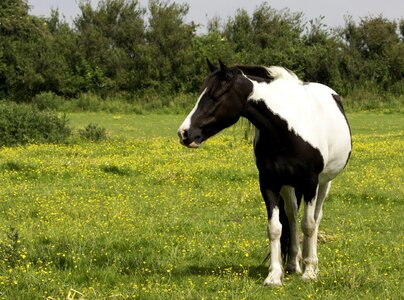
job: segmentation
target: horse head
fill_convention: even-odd
[[[249,82],[243,79],[242,72],[237,67],[229,68],[219,60],[220,68],[215,67],[208,59],[207,61],[210,73],[205,80],[201,90],[203,90],[199,97],[195,106],[178,129],[181,144],[193,148],[199,147],[202,142],[224,129],[236,123],[240,116],[242,115],[246,105],[248,95],[251,90],[251,86],[246,86]]]

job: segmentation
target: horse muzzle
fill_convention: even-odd
[[[189,130],[183,129],[179,129],[178,131],[178,135],[180,139],[180,143],[185,146],[191,148],[199,148],[201,141],[201,136],[197,135],[199,136],[191,137],[189,134]]]

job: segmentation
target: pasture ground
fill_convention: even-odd
[[[35,145],[0,149],[0,299],[390,299],[404,299],[403,279],[404,129],[404,114],[353,113],[347,116],[351,122],[354,149],[349,166],[334,182],[329,198],[325,203],[319,246],[320,276],[316,282],[305,282],[297,275],[286,276],[283,288],[268,288],[261,286],[267,272],[267,264],[261,264],[268,251],[266,231],[266,211],[259,192],[257,172],[254,166],[251,143],[244,138],[244,126],[237,125],[208,141],[198,150],[187,149],[179,145],[175,132],[184,116],[170,115],[123,115],[78,113],[69,115],[72,125],[82,127],[91,122],[108,129],[109,139],[100,143],[83,143],[68,145]]]

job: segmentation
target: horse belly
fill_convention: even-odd
[[[341,113],[341,120],[335,122],[333,128],[328,130],[327,137],[327,144],[321,152],[324,153],[324,167],[322,171],[319,175],[319,182],[322,183],[327,182],[335,178],[345,167],[348,161],[351,151],[351,142],[350,131],[347,123],[345,119]]]
[[[324,167],[322,171],[319,175],[319,179],[320,183],[328,182],[337,176],[345,167],[349,158],[351,151],[351,138],[350,129],[345,116],[338,106],[333,97],[333,94],[337,95],[337,93],[328,87],[317,83],[312,83],[305,87],[310,92],[317,103],[319,117],[314,121],[313,128],[317,128],[315,137],[314,138],[315,142],[323,157],[324,163]]]
[[[335,178],[345,167],[348,161],[351,151],[350,140],[343,140],[340,145],[329,150],[329,154],[327,160],[325,162],[323,171],[319,175],[319,182],[322,183],[327,182]]]

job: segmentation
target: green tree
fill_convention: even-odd
[[[353,79],[359,84],[365,84],[371,86],[376,86],[385,90],[389,89],[390,86],[395,86],[402,91],[403,87],[404,65],[404,45],[398,34],[399,27],[396,22],[387,20],[381,16],[376,17],[367,17],[362,19],[358,25],[349,18],[345,27],[341,33],[346,45],[344,56],[346,61],[345,65],[349,71],[355,74]],[[355,64],[354,68],[348,66],[351,63]]]
[[[28,15],[29,7],[26,0],[5,0],[0,6],[0,32],[1,36],[0,43],[0,96],[14,98],[15,100],[22,101],[30,100],[35,93],[40,89],[45,80],[42,70],[43,57],[45,55],[43,46],[49,32],[43,19]]]
[[[234,57],[234,52],[224,35],[220,31],[211,29],[207,34],[199,35],[194,37],[192,45],[193,59],[191,66],[193,71],[188,78],[189,90],[196,93],[199,89],[203,80],[209,72],[206,61],[207,58],[213,62],[217,62],[218,58],[230,63],[236,63],[237,61]]]
[[[51,10],[51,16],[45,20],[49,33],[44,43],[45,54],[42,66],[47,78],[46,83],[43,87],[43,91],[50,91],[68,97],[75,97],[82,91],[87,89],[87,82],[84,81],[85,75],[79,72],[79,68],[80,64],[83,60],[83,54],[78,47],[78,35],[63,18],[61,18],[58,10]]]
[[[189,5],[185,4],[178,4],[170,1],[165,2],[158,0],[149,0],[149,14],[150,12],[149,24],[146,35],[149,48],[149,73],[151,86],[156,87],[161,84],[174,91],[187,90],[189,77],[193,72],[192,61],[193,63],[192,43],[195,36],[196,25],[192,22],[187,24],[184,19],[189,10]]]
[[[404,19],[400,19],[399,24],[400,37],[402,42],[404,41]]]
[[[364,56],[368,57],[377,56],[383,56],[386,49],[399,42],[399,38],[397,34],[397,26],[396,22],[387,20],[381,16],[375,18],[369,17],[362,19],[358,28],[360,40],[360,50]]]
[[[238,63],[258,63],[257,59],[253,56],[257,55],[253,41],[252,43],[252,38],[254,30],[251,23],[251,19],[247,11],[243,9],[238,9],[234,18],[229,18],[224,26],[224,30],[223,34],[226,40],[231,46],[234,52],[237,56]]]
[[[128,90],[140,88],[142,80],[142,66],[144,66],[144,25],[143,16],[145,11],[139,7],[138,1],[128,0],[104,0],[99,2],[98,7],[93,9],[90,1],[82,1],[79,6],[81,10],[81,15],[74,21],[78,34],[79,48],[84,54],[83,59],[79,65],[79,72],[87,74],[87,79],[84,84],[92,86],[92,90]]]
[[[323,22],[323,17],[308,21],[310,25],[306,27],[306,33],[302,37],[303,43],[298,57],[297,58],[298,63],[304,72],[304,79],[308,81],[320,82],[332,86],[341,93],[343,93],[347,90],[342,81],[340,71],[340,66],[342,59],[341,46],[341,42]]]
[[[303,31],[302,18],[302,13],[293,13],[286,9],[278,11],[272,8],[265,2],[255,10],[253,14],[252,23],[254,30],[253,41],[259,48],[261,52],[259,63],[277,65],[282,65],[292,69],[297,69],[296,61],[296,57],[299,53],[301,46],[301,35]]]
[[[234,18],[229,18],[224,27],[224,34],[234,50],[238,63],[250,63],[269,65],[279,64],[291,68],[295,69],[296,65],[296,55],[298,55],[301,44],[301,40],[300,36],[303,30],[302,21],[302,14],[298,13],[292,13],[288,10],[284,10],[278,11],[270,7],[265,1],[263,4],[256,8],[251,18],[245,10],[238,10]]]

